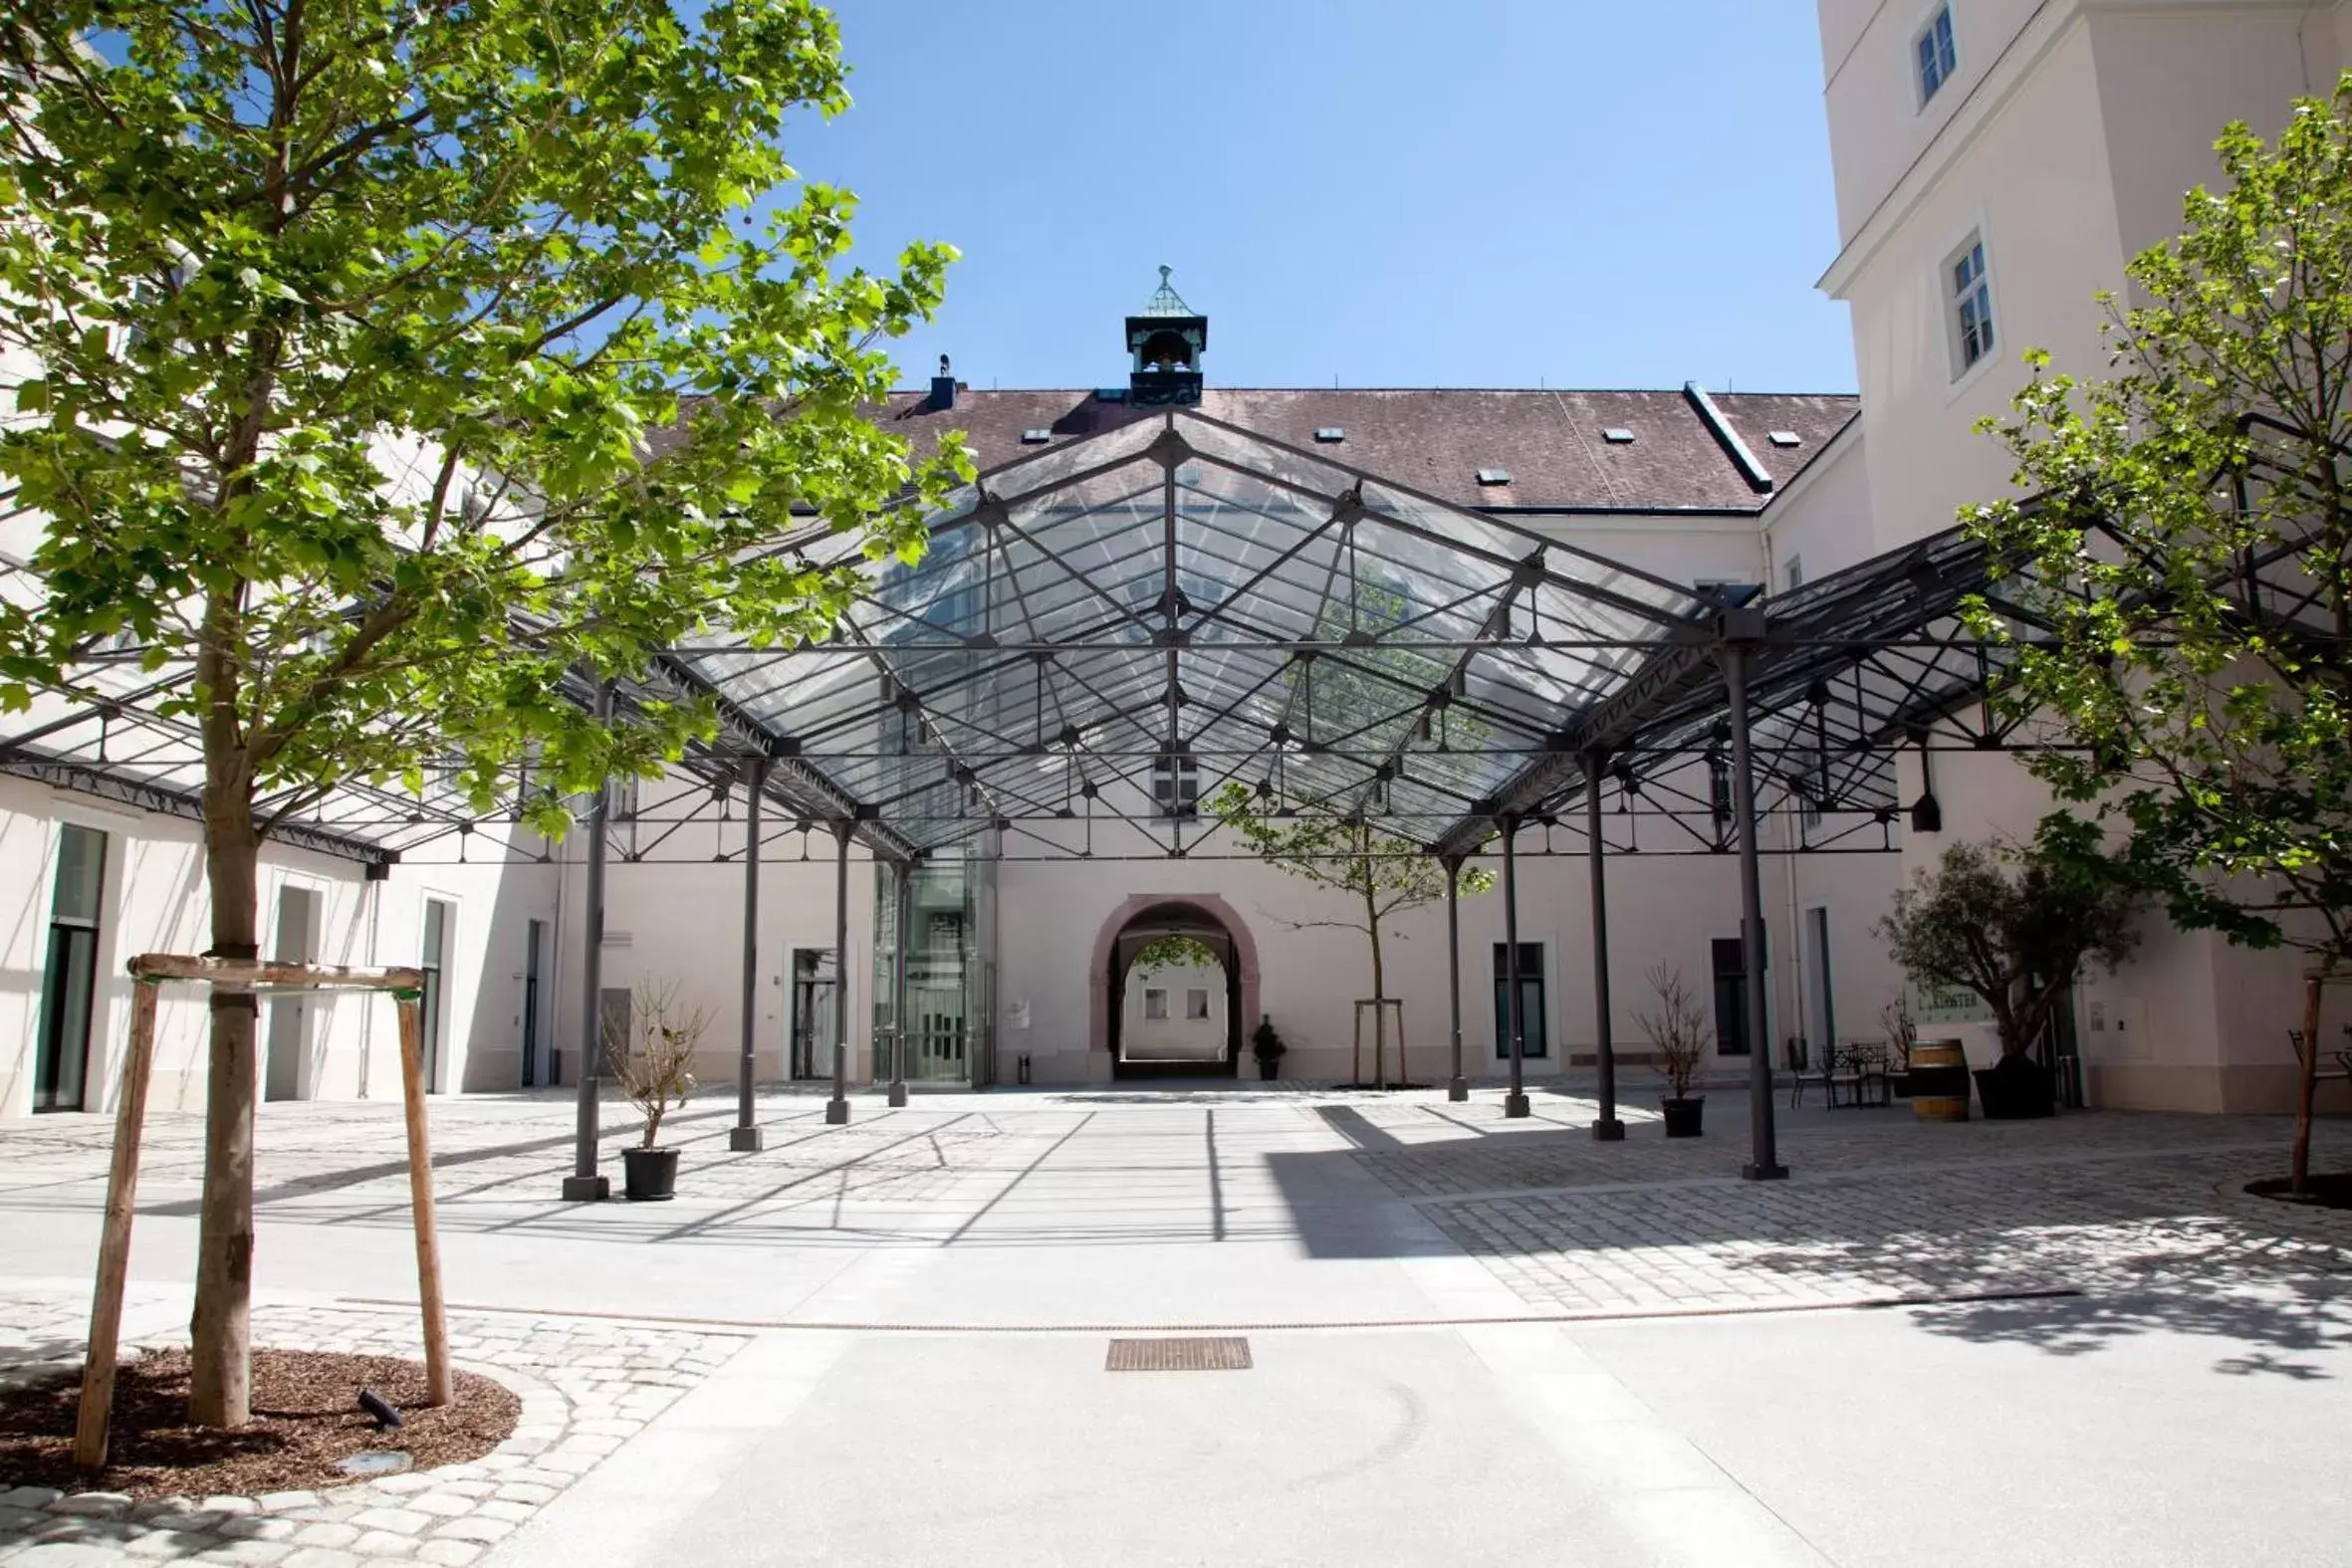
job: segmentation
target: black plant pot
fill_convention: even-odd
[[[1974,1075],[1984,1116],[1988,1119],[2029,1119],[2053,1116],[2055,1108],[2054,1087],[2051,1073],[2023,1055],[2011,1055],[1994,1068],[1975,1070]]]
[[[1275,1080],[1279,1075],[1279,1057],[1261,1054],[1257,1059],[1260,1067],[1262,1080]]]
[[[663,1201],[673,1198],[679,1150],[664,1148],[627,1148],[622,1151],[625,1175],[624,1196],[631,1201]]]
[[[1704,1095],[1684,1098],[1666,1098],[1661,1101],[1666,1136],[1670,1138],[1696,1137],[1702,1135]]]

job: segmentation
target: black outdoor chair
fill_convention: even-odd
[[[1840,1104],[1838,1074],[1841,1053],[1833,1043],[1824,1046],[1810,1065],[1796,1070],[1792,1076],[1790,1108],[1801,1106],[1803,1093],[1808,1084],[1819,1085],[1827,1108],[1837,1108]]]

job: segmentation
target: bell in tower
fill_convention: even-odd
[[[1171,267],[1160,266],[1161,284],[1140,312],[1125,319],[1127,343],[1133,358],[1129,402],[1142,405],[1194,405],[1200,401],[1203,380],[1198,361],[1207,341],[1207,319],[1193,311],[1175,292],[1170,283]]]

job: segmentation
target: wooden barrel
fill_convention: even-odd
[[[1970,1081],[1963,1042],[1957,1039],[1919,1040],[1911,1049],[1909,1079],[1915,1118],[1937,1121],[1965,1121],[1969,1119]]]

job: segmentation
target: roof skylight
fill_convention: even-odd
[[[1800,438],[1795,432],[1787,430],[1774,430],[1767,433],[1767,440],[1775,447],[1793,447],[1801,444]]]
[[[1051,429],[1036,427],[1024,429],[1021,436],[1022,442],[1026,444],[1043,444],[1052,441]]]
[[[1631,444],[1635,439],[1634,433],[1630,428],[1620,427],[1609,427],[1602,430],[1604,440],[1611,444]]]
[[[1483,486],[1500,486],[1509,485],[1512,481],[1512,476],[1508,470],[1500,468],[1482,468],[1477,471],[1477,483]]]
[[[1345,438],[1345,431],[1343,427],[1333,426],[1326,426],[1315,429],[1314,441],[1327,444],[1342,442]]]

